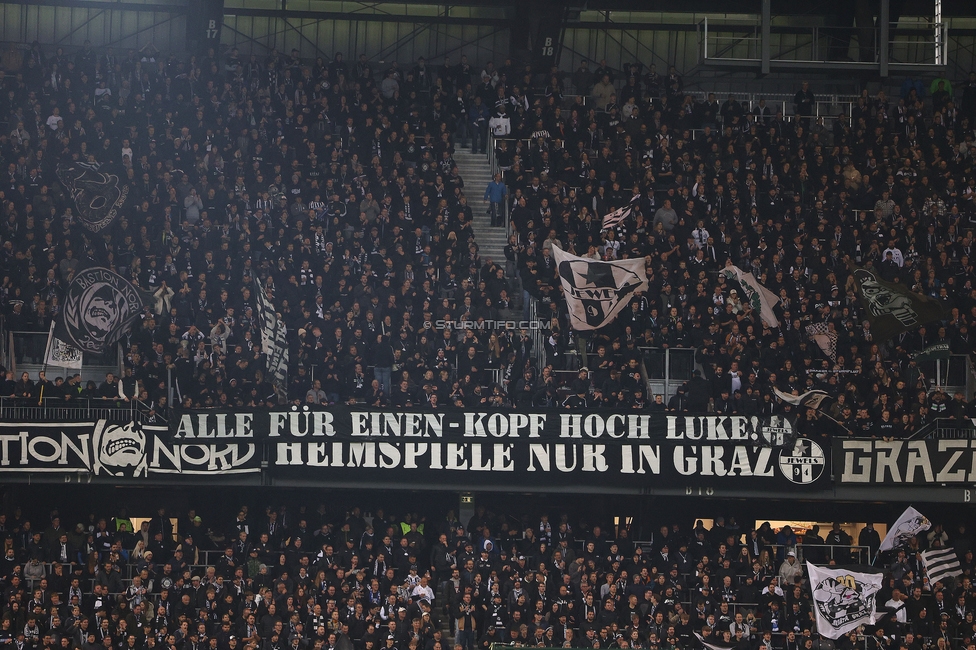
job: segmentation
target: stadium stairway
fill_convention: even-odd
[[[451,603],[445,588],[446,582],[435,586],[435,599],[434,603],[438,618],[439,628],[442,632],[443,638],[449,642],[449,647],[454,647],[454,637],[451,627]]]
[[[457,148],[453,156],[465,185],[465,194],[472,209],[473,219],[473,228],[482,260],[489,258],[497,264],[504,266],[504,249],[507,243],[506,229],[499,227],[495,228],[491,227],[486,205],[483,201],[485,189],[492,179],[491,167],[486,154],[470,153],[468,149]]]

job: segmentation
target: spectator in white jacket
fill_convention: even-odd
[[[901,269],[904,265],[904,257],[902,251],[896,246],[896,242],[892,240],[889,243],[889,247],[883,251],[882,257],[886,258],[888,253],[892,253],[893,260]]]
[[[190,194],[183,199],[186,220],[195,225],[200,219],[200,212],[204,206],[202,200],[198,195],[195,188],[190,190]]]
[[[786,586],[795,584],[802,576],[802,566],[797,559],[795,551],[790,550],[787,554],[786,560],[781,565],[778,572],[781,584]]]
[[[155,301],[154,308],[155,314],[169,314],[171,307],[172,298],[175,294],[174,290],[168,286],[165,279],[153,294]]]
[[[935,524],[932,529],[926,535],[929,549],[936,545],[935,541],[939,542],[937,546],[944,548],[948,541],[948,536],[943,527],[942,524]]]

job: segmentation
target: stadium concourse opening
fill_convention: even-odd
[[[7,485],[2,488],[2,507],[8,511],[21,510],[23,518],[47,523],[53,510],[87,523],[90,514],[110,519],[122,511],[135,524],[157,517],[157,507],[165,507],[176,535],[184,533],[188,524],[187,511],[202,518],[205,529],[220,535],[232,524],[241,508],[247,506],[250,520],[265,520],[269,508],[294,519],[304,512],[310,525],[314,518],[343,519],[355,507],[366,520],[381,510],[386,520],[402,519],[408,513],[434,525],[450,511],[465,527],[477,509],[484,508],[493,521],[522,535],[526,526],[546,513],[553,523],[566,514],[572,526],[601,526],[604,531],[627,529],[632,540],[652,541],[662,525],[676,524],[687,534],[698,524],[709,530],[733,517],[742,535],[766,522],[776,531],[787,525],[801,537],[816,524],[824,536],[836,521],[855,541],[860,530],[870,521],[883,539],[890,525],[906,507],[906,503],[836,501],[828,503],[787,494],[770,494],[760,499],[711,497],[694,495],[659,497],[591,494],[586,486],[571,494],[524,491],[510,485],[508,491],[478,492],[474,491],[412,490],[407,484],[400,490],[374,490],[365,485],[341,489],[258,487],[247,488],[212,486],[205,487],[78,485],[39,485]],[[972,505],[932,503],[923,507],[930,520],[953,523],[972,517]]]

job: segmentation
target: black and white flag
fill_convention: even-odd
[[[751,272],[744,271],[730,262],[722,272],[722,276],[738,282],[754,312],[759,314],[763,323],[770,327],[779,327],[779,322],[775,315],[773,308],[781,299],[757,281]]]
[[[55,336],[55,323],[52,321],[49,332],[45,353],[44,365],[48,366],[80,370],[83,364],[83,352]]]
[[[869,573],[857,572],[846,569],[829,569],[806,562],[807,570],[815,607],[817,630],[821,635],[832,639],[836,639],[864,624],[874,624],[876,620],[876,594],[883,586],[883,572]]]
[[[694,632],[695,636],[701,645],[706,650],[733,650],[734,645],[725,644],[724,638],[716,638],[714,635],[710,637],[711,641],[705,639],[699,632]]]
[[[935,360],[945,360],[951,358],[951,351],[949,341],[942,340],[926,347],[912,356],[913,360],[918,363]]]
[[[55,324],[54,336],[84,353],[102,354],[121,337],[140,316],[145,306],[152,303],[152,296],[133,285],[127,280],[110,269],[98,267],[92,267],[77,272],[67,288],[61,313]]]
[[[889,529],[879,548],[879,552],[894,550],[908,545],[911,539],[930,528],[932,523],[923,515],[910,505]]]
[[[799,395],[795,395],[781,391],[774,387],[773,390],[775,395],[781,400],[792,405],[817,410],[823,410],[828,408],[833,404],[834,400],[825,391],[819,390],[811,390]]]
[[[634,207],[638,204],[641,194],[636,194],[628,204],[602,217],[602,230],[612,229],[621,223],[632,214]]]
[[[760,445],[778,449],[794,449],[797,438],[797,432],[790,418],[777,414],[753,418],[753,432],[756,436],[756,443]]]
[[[120,214],[128,197],[129,187],[120,181],[118,176],[100,171],[100,166],[96,164],[75,162],[57,165],[57,175],[74,202],[79,220],[86,228],[95,233],[99,232],[112,224]]]
[[[805,328],[806,333],[809,338],[816,343],[821,350],[832,362],[836,362],[836,352],[838,336],[837,332],[833,329],[825,322],[820,322],[809,325]]]
[[[921,553],[922,560],[929,579],[929,585],[933,586],[938,582],[945,582],[947,578],[962,576],[962,570],[956,553],[953,548],[938,548],[928,550]]]
[[[648,290],[648,283],[643,258],[611,261],[601,261],[578,257],[565,252],[553,244],[553,250],[573,329],[578,330],[592,330],[601,328],[612,322],[627,305],[635,292]]]
[[[287,374],[289,354],[287,338],[287,329],[282,319],[276,312],[272,303],[267,294],[266,290],[256,283],[256,313],[261,329],[261,344],[267,358],[266,364],[269,380],[281,396],[287,393]]]
[[[933,297],[916,293],[902,283],[886,282],[875,270],[857,267],[848,262],[859,298],[865,310],[865,315],[869,321],[873,340],[880,343],[904,332],[913,331],[921,325],[944,318],[945,314],[942,304]]]

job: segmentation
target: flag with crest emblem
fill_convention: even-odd
[[[565,252],[557,246],[552,246],[573,329],[578,330],[592,330],[602,328],[613,321],[637,291],[647,291],[648,285],[643,258],[611,261],[602,261],[578,257]]]

